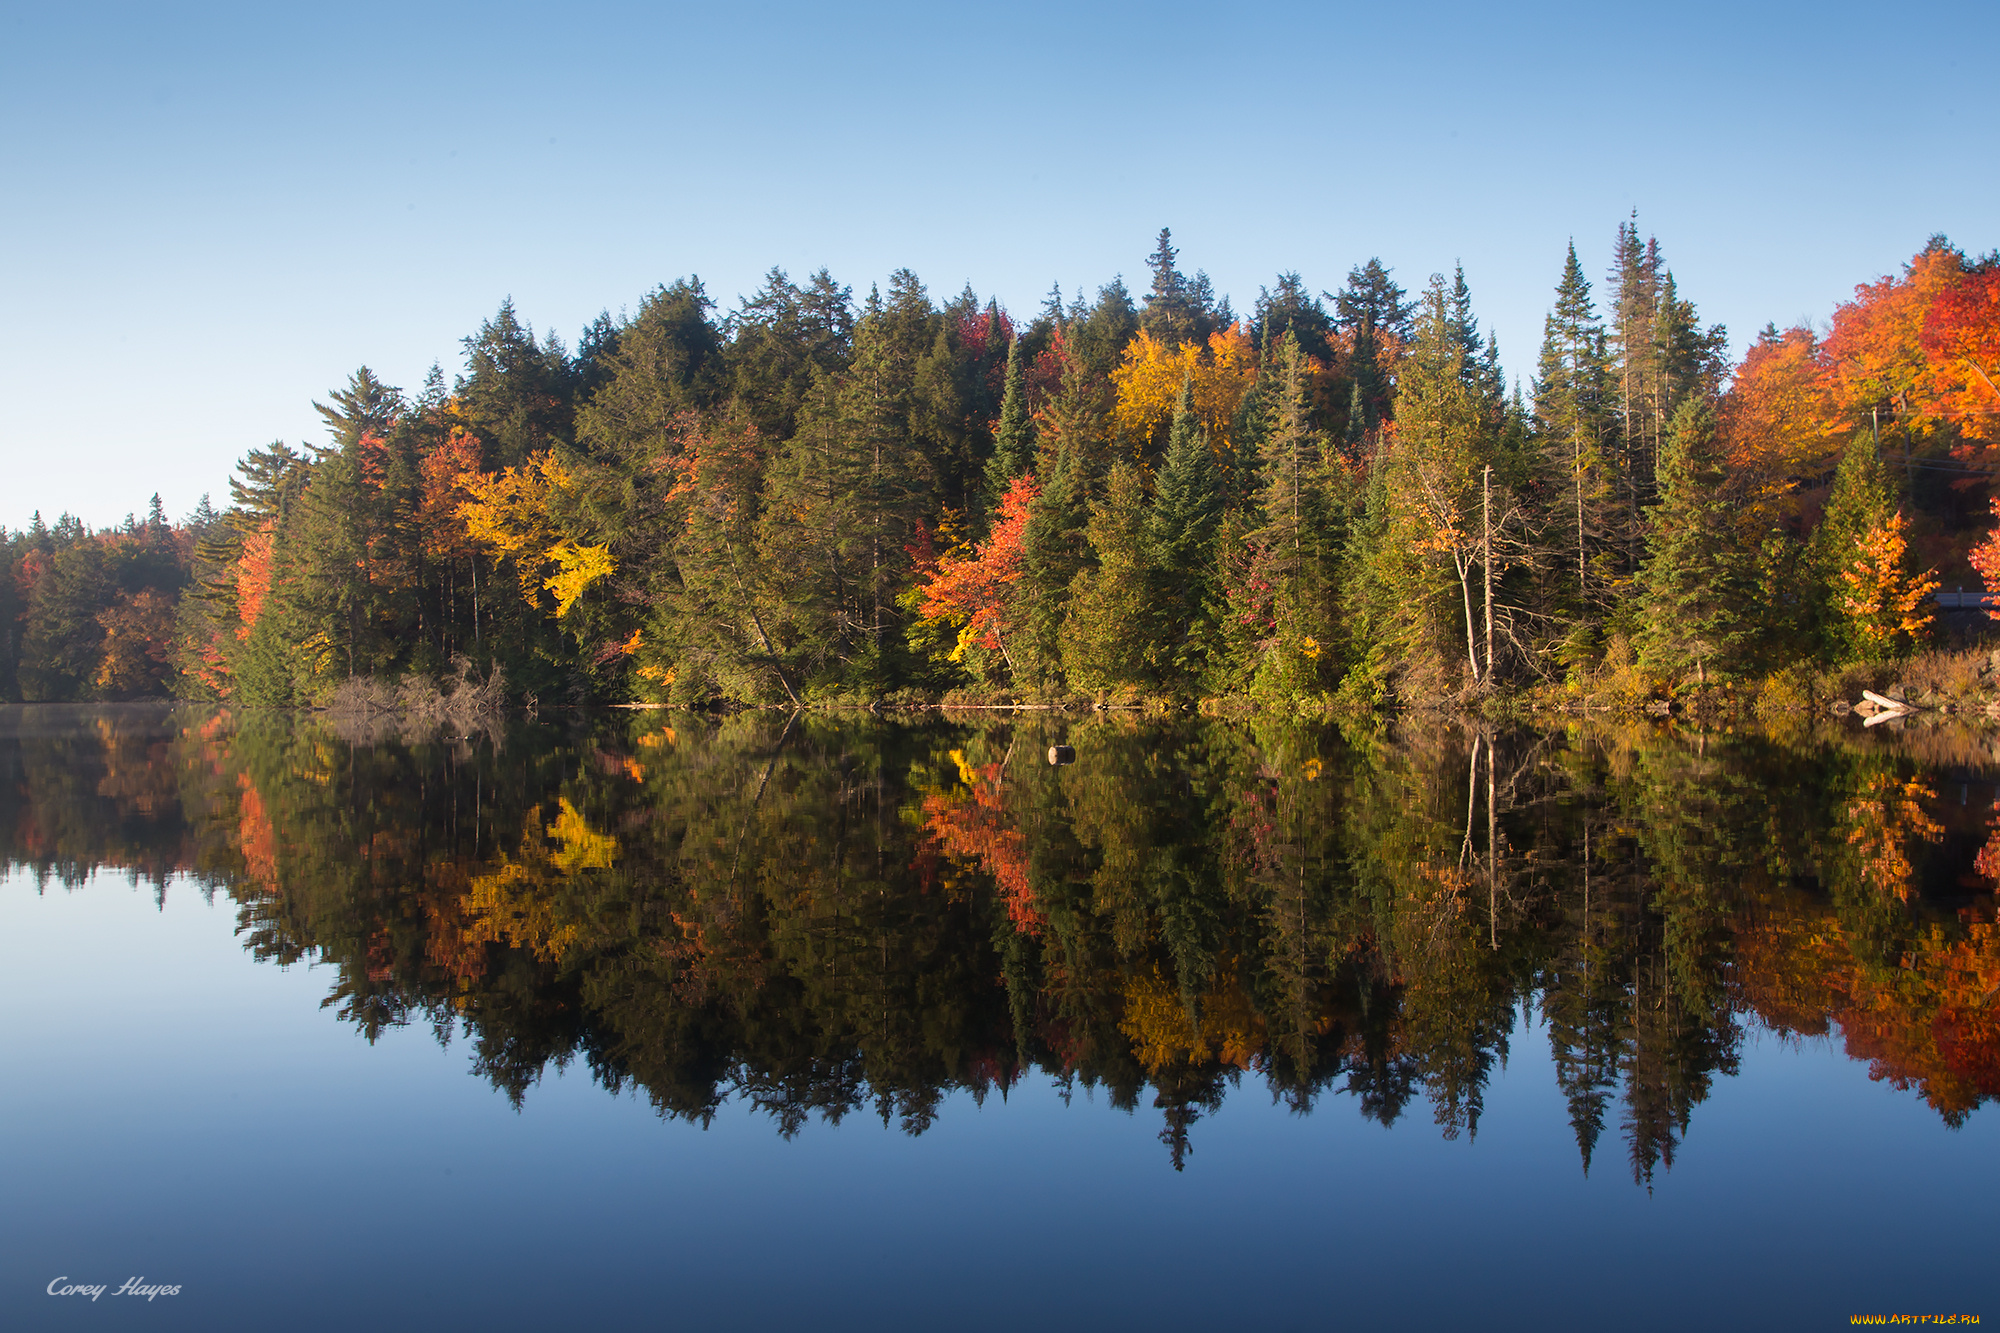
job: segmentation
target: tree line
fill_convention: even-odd
[[[1734,365],[1721,327],[1703,324],[1653,240],[1630,219],[1617,227],[1612,271],[1595,289],[1570,245],[1530,379],[1509,383],[1461,269],[1407,291],[1377,259],[1354,266],[1333,293],[1282,273],[1241,318],[1161,231],[1138,296],[1116,277],[1089,298],[1056,289],[1027,321],[968,290],[939,303],[907,269],[861,299],[823,270],[800,284],[779,270],[725,314],[693,277],[656,288],[627,316],[599,315],[570,349],[503,307],[464,343],[464,373],[404,392],[362,367],[320,404],[325,442],[254,449],[239,464],[225,507],[93,533],[73,518],[4,534],[0,606],[0,693],[23,701],[183,696],[271,706],[322,704],[355,677],[443,676],[459,658],[541,700],[702,704],[883,700],[1244,697],[1286,705],[1365,707],[1579,683],[1607,671],[1637,672],[1656,690],[1907,653],[1933,635],[1931,592],[2000,572],[1991,526],[2000,399],[2000,265],[1934,238],[1898,274],[1858,288],[1824,330],[1767,328]]]

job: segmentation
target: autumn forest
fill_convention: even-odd
[[[0,698],[34,702],[175,697],[265,706],[326,705],[352,680],[475,678],[519,701],[680,705],[1221,700],[1346,715],[1516,696],[1591,697],[1611,680],[1631,703],[1906,657],[1946,636],[1933,593],[2000,577],[1993,527],[2000,462],[2000,264],[1934,238],[1893,275],[1860,285],[1824,329],[1767,327],[1733,363],[1721,327],[1703,324],[1656,243],[1630,221],[1616,228],[1613,270],[1594,281],[1569,248],[1530,375],[1508,377],[1462,271],[1404,288],[1377,260],[1354,265],[1338,291],[1317,293],[1287,272],[1239,314],[1160,232],[1142,291],[1114,279],[1091,296],[1055,290],[1028,320],[969,290],[940,302],[907,270],[860,298],[823,270],[798,283],[781,271],[725,313],[692,277],[656,288],[626,317],[599,316],[571,347],[535,332],[508,302],[464,342],[464,372],[403,390],[361,367],[320,403],[325,439],[250,450],[229,482],[227,503],[172,520],[160,509],[101,531],[68,516],[0,534]]]

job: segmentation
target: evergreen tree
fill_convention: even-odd
[[[1158,682],[1162,657],[1160,605],[1156,596],[1158,568],[1149,526],[1142,478],[1134,464],[1120,460],[1107,475],[1104,497],[1093,505],[1084,536],[1095,559],[1074,577],[1060,637],[1063,668],[1072,686],[1098,691],[1127,687],[1149,688]]]
[[[18,672],[19,691],[24,702],[68,702],[91,699],[105,633],[97,615],[111,601],[113,585],[106,572],[103,546],[82,533],[81,526],[65,515],[51,534],[52,549],[26,600]]]
[[[1876,444],[1867,430],[1853,436],[1840,462],[1822,517],[1807,547],[1806,562],[1816,591],[1818,638],[1822,652],[1835,661],[1851,659],[1865,647],[1842,604],[1848,590],[1841,574],[1851,566],[1866,536],[1887,526],[1899,511],[1900,491],[1895,473],[1881,463]]]
[[[1627,509],[1635,513],[1650,500],[1670,404],[1665,401],[1658,360],[1657,322],[1661,311],[1661,278],[1663,271],[1656,239],[1641,242],[1635,221],[1620,223],[1614,246],[1612,281],[1616,284],[1607,339],[1610,384],[1617,411],[1617,437],[1620,447],[1619,467]]]
[[[1001,412],[994,432],[993,449],[988,459],[984,482],[986,508],[996,506],[1012,481],[1032,466],[1034,444],[1023,386],[1020,338],[1010,339],[1007,358]]]
[[[1119,363],[1125,347],[1141,326],[1142,321],[1121,278],[1115,278],[1099,290],[1097,301],[1087,312],[1079,311],[1069,320],[1064,332],[1065,339],[1091,375],[1100,378],[1108,376]]]
[[[1341,291],[1332,297],[1339,325],[1348,330],[1364,329],[1387,334],[1401,343],[1411,338],[1416,302],[1407,299],[1405,290],[1391,279],[1392,271],[1372,256],[1365,264],[1352,268]]]
[[[576,411],[575,440],[590,454],[634,469],[663,454],[680,415],[713,405],[721,372],[721,338],[707,315],[713,306],[697,278],[659,287],[645,296],[636,315],[594,353],[591,375],[600,381],[596,393]]]
[[[331,440],[327,452],[335,452],[353,445],[365,434],[388,436],[404,406],[400,390],[382,383],[364,364],[353,373],[346,388],[329,393],[330,406],[316,402],[312,405],[326,422]]]
[[[725,378],[729,393],[743,410],[753,414],[761,433],[771,439],[787,439],[795,429],[797,413],[811,384],[814,370],[831,376],[845,369],[851,358],[855,315],[850,288],[837,284],[823,267],[802,287],[792,283],[782,269],[772,268],[759,292],[745,300],[726,322]]]
[[[1170,229],[1163,227],[1157,238],[1155,252],[1145,261],[1152,274],[1150,289],[1144,299],[1143,327],[1155,338],[1170,345],[1177,345],[1197,338],[1197,311],[1189,282],[1177,268],[1178,249],[1172,244]]]
[[[1616,441],[1607,395],[1607,359],[1604,333],[1572,242],[1569,247],[1554,307],[1547,318],[1534,389],[1535,436],[1548,479],[1549,522],[1569,551],[1566,560],[1575,615],[1588,617],[1605,603],[1620,566],[1614,465],[1608,449]]]
[[[1084,530],[1089,517],[1088,465],[1079,454],[1085,443],[1075,435],[1056,435],[1053,455],[1041,470],[1041,489],[1023,533],[1023,574],[1016,586],[1010,621],[1025,627],[1021,650],[1014,654],[1017,681],[1046,689],[1061,684],[1061,636],[1072,584],[1086,562],[1088,548]]]
[[[457,382],[456,397],[471,428],[485,446],[488,465],[494,468],[519,465],[531,454],[570,441],[574,380],[570,363],[554,335],[539,345],[530,326],[518,319],[510,297],[476,335],[464,339],[468,373]]]
[[[1391,418],[1393,411],[1393,387],[1381,364],[1385,343],[1396,348],[1410,341],[1412,304],[1406,300],[1404,290],[1391,279],[1389,270],[1373,257],[1365,264],[1351,269],[1342,291],[1332,295],[1337,325],[1347,340],[1342,376],[1352,387],[1343,435],[1357,442],[1368,430]],[[1361,405],[1358,414],[1353,406],[1356,397]]]
[[[1208,624],[1216,574],[1214,539],[1223,511],[1223,484],[1212,449],[1193,412],[1191,381],[1184,381],[1170,430],[1169,445],[1156,479],[1154,502],[1150,518],[1150,542],[1158,573],[1161,662],[1189,680],[1201,674],[1210,650]]]
[[[1296,340],[1286,334],[1275,346],[1272,371],[1276,384],[1254,527],[1247,536],[1249,564],[1234,581],[1235,619],[1265,626],[1266,634],[1255,646],[1253,687],[1284,698],[1314,692],[1334,663],[1337,622],[1332,614],[1336,554],[1344,540],[1343,519],[1328,486],[1339,471],[1327,467],[1318,436],[1311,426],[1309,368]]]
[[[1381,590],[1398,645],[1414,666],[1462,660],[1470,683],[1483,681],[1490,665],[1483,660],[1484,591],[1480,563],[1485,550],[1483,469],[1492,462],[1494,423],[1476,364],[1476,330],[1466,329],[1470,313],[1437,276],[1426,289],[1408,357],[1398,384],[1397,427],[1389,458],[1390,512],[1387,535],[1395,577]]]
[[[1660,500],[1649,512],[1648,557],[1639,574],[1642,616],[1637,645],[1642,668],[1673,681],[1714,670],[1729,674],[1745,665],[1752,649],[1760,606],[1757,561],[1738,536],[1736,506],[1725,494],[1724,458],[1713,408],[1699,399],[1689,399],[1676,412],[1659,465]]]
[[[1261,288],[1252,319],[1251,333],[1261,348],[1280,335],[1289,333],[1308,357],[1329,365],[1334,360],[1333,322],[1321,300],[1311,295],[1299,273],[1287,272],[1278,275],[1276,291]]]

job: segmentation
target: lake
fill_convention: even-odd
[[[1650,724],[1545,730],[1414,723],[1357,732],[1280,720],[1001,712],[889,722],[861,714],[548,713],[467,737],[206,707],[0,707],[0,1132],[0,1323],[10,1328],[551,1328],[601,1321],[669,1328],[1129,1327],[1835,1328],[1864,1313],[1998,1317],[2000,1021],[2000,747],[1992,732],[1827,722],[1729,734]]]

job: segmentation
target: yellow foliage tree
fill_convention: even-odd
[[[1164,343],[1143,330],[1126,346],[1121,364],[1111,374],[1117,394],[1112,417],[1119,434],[1140,454],[1156,444],[1172,417],[1183,383],[1192,381],[1192,406],[1216,453],[1226,459],[1232,455],[1234,417],[1258,372],[1254,346],[1240,323],[1211,335],[1206,345]]]
[[[588,585],[616,571],[607,545],[583,545],[561,531],[557,516],[565,495],[576,488],[575,474],[550,451],[533,455],[524,465],[490,476],[467,476],[458,482],[469,497],[457,510],[469,536],[500,558],[513,561],[524,601],[539,607],[544,589],[556,596],[556,616],[566,616]]]
[[[559,567],[556,573],[543,580],[542,586],[554,594],[557,600],[557,617],[565,616],[591,582],[615,573],[615,564],[606,545],[582,546],[566,539],[550,547],[545,554],[547,559]],[[638,636],[635,632],[633,641],[635,648]]]

